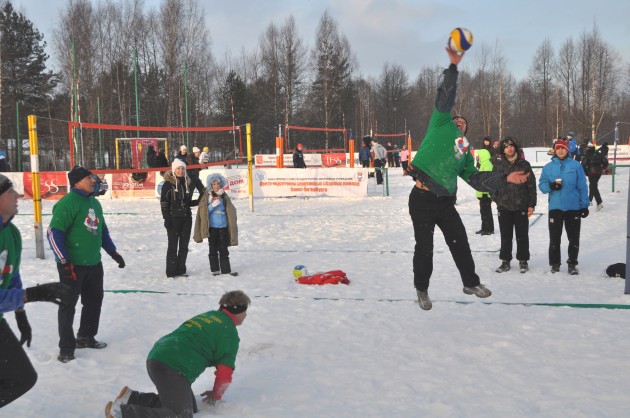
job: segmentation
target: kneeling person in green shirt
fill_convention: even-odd
[[[122,389],[115,401],[108,403],[105,410],[106,417],[159,417],[176,416],[182,418],[190,418],[197,409],[191,385],[207,367],[216,367],[214,388],[203,393],[204,401],[211,404],[221,399],[231,382],[240,340],[236,327],[242,324],[246,317],[251,300],[243,291],[229,291],[221,297],[219,309],[200,314],[183,323],[179,328],[158,340],[149,353],[146,364],[149,376],[156,386],[158,393],[141,393],[130,389],[126,386]]]

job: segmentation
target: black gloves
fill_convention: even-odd
[[[588,208],[584,208],[580,210],[580,215],[582,218],[586,218],[589,214],[589,210]]]
[[[61,276],[63,279],[70,280],[76,280],[76,274],[74,271],[74,265],[69,262],[64,263],[66,264],[61,264],[60,270]]]
[[[549,188],[552,190],[556,190],[556,191],[561,189],[562,185],[561,183],[553,182],[549,182]]]
[[[415,181],[419,170],[415,167],[413,165],[409,164],[407,168],[407,174],[411,176],[411,178]]]
[[[111,254],[112,259],[118,263],[118,267],[120,268],[124,268],[126,266],[125,262],[123,258],[119,253],[115,252],[116,253]]]
[[[170,229],[172,226],[172,222],[170,218],[166,218],[168,219],[164,219],[164,226],[166,229]]]
[[[52,302],[59,305],[67,305],[72,296],[72,288],[65,284],[59,282],[55,282],[36,286],[25,289],[26,297],[26,302],[30,302],[43,301]]]
[[[22,346],[26,341],[27,347],[30,347],[32,338],[32,330],[27,318],[26,314],[24,310],[20,311],[15,311],[15,317],[20,334],[21,332],[20,343]]]

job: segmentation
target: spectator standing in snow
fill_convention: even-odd
[[[192,199],[193,191],[192,181],[186,173],[186,165],[181,160],[176,158],[172,164],[172,171],[167,171],[164,175],[164,183],[161,190],[161,211],[164,221],[164,226],[167,230],[168,244],[166,258],[166,273],[167,277],[187,276],[186,264],[192,224],[192,216],[191,207],[197,206],[198,201]]]
[[[370,137],[371,147],[371,156],[374,163],[376,174],[377,185],[383,184],[383,168],[385,167],[387,160],[387,150],[373,138]]]
[[[409,197],[409,212],[412,220],[416,242],[413,263],[414,281],[420,308],[427,310],[433,308],[428,293],[429,282],[433,269],[433,246],[434,230],[436,225],[441,229],[461,276],[464,293],[484,298],[491,296],[491,291],[481,284],[475,268],[464,225],[454,205],[453,195],[456,189],[458,176],[477,190],[491,192],[507,186],[507,182],[519,184],[527,181],[529,173],[513,172],[508,175],[489,172],[478,172],[469,149],[468,141],[465,136],[467,129],[467,121],[461,116],[451,117],[451,111],[455,102],[458,72],[457,66],[463,57],[450,49],[445,48],[450,60],[450,65],[444,72],[444,79],[439,87],[434,110],[428,126],[426,135],[409,168],[415,183]]]
[[[402,165],[403,171],[403,176],[407,175],[408,163],[409,163],[410,153],[408,149],[407,150],[407,145],[405,144],[400,152],[400,161]]]
[[[200,168],[190,168],[186,170],[186,171],[192,182],[194,187],[196,188],[200,196],[202,195],[205,189],[202,182],[199,177]],[[187,155],[186,166],[187,167],[200,164],[200,157],[201,151],[196,145],[193,149],[193,153]]]
[[[199,157],[200,163],[205,164],[209,162],[209,147],[205,146]]]
[[[72,289],[73,297],[71,303],[65,306],[60,306],[58,313],[59,343],[60,353],[58,358],[63,364],[75,359],[75,348],[103,349],[108,345],[95,339],[98,332],[103,298],[104,294],[103,285],[104,274],[101,258],[102,247],[121,269],[125,267],[125,261],[117,251],[106,224],[100,202],[93,196],[96,182],[91,172],[84,167],[76,166],[67,174],[71,191],[54,205],[47,236],[56,259],[60,282],[69,285]],[[82,308],[79,328],[75,339],[73,328],[75,308],[80,295]]]
[[[306,165],[304,159],[303,150],[302,152],[303,147],[301,143],[298,143],[295,150],[293,154],[293,162],[294,168],[306,168]]]
[[[608,149],[607,145],[602,145],[599,150],[596,151],[593,143],[589,143],[582,159],[581,163],[589,182],[589,205],[592,206],[592,201],[594,197],[598,206],[596,208],[599,212],[603,207],[603,202],[598,187],[598,183],[605,169],[607,168],[608,164],[606,156]]]
[[[520,273],[528,272],[528,262],[530,258],[528,229],[529,231],[529,218],[534,212],[537,201],[536,179],[529,162],[521,157],[521,150],[516,140],[507,136],[500,144],[499,149],[503,151],[496,156],[493,168],[494,173],[508,174],[515,171],[529,172],[530,174],[526,183],[522,184],[511,184],[507,187],[493,193],[492,198],[497,205],[499,226],[501,237],[501,247],[499,255],[502,263],[495,271],[499,273],[510,270],[510,263],[512,259],[513,235],[516,234],[516,257],[519,262]]]
[[[569,243],[568,248],[568,274],[573,275],[579,274],[577,270],[581,222],[581,218],[586,218],[589,213],[589,204],[585,173],[579,162],[569,157],[569,146],[566,140],[558,140],[555,145],[555,155],[549,163],[544,166],[539,181],[539,188],[542,193],[549,194],[548,214],[549,222],[549,262],[552,274],[558,272],[561,264],[561,252],[560,248],[562,232],[564,225]]]
[[[489,192],[476,191],[476,195],[479,201],[481,220],[481,229],[476,232],[477,234],[484,235],[490,235],[494,234],[494,222],[492,210],[492,200]],[[478,163],[479,167],[479,172],[493,171],[493,164],[491,161],[491,153],[485,148],[477,150]]]
[[[238,246],[237,212],[228,195],[223,191],[227,184],[227,179],[218,173],[212,173],[207,180],[207,190],[203,195],[200,200],[195,223],[193,240],[198,243],[202,243],[204,238],[208,238],[210,270],[213,275],[225,274],[238,275],[238,273],[232,271],[229,256],[228,246]]]
[[[18,194],[14,189],[11,181],[5,176],[0,173],[0,366],[0,409],[20,397],[31,389],[37,381],[37,375],[23,347],[25,343],[30,348],[32,336],[32,330],[26,315],[24,307],[27,302],[45,301],[59,304],[68,302],[72,296],[69,287],[59,282],[50,283],[24,289],[22,285],[20,270],[22,246],[21,234],[15,225],[10,222],[18,211],[17,198]],[[20,335],[20,341],[16,337],[2,314],[15,311],[15,318]]]
[[[359,160],[363,168],[369,168],[371,155],[370,157],[370,149],[366,144],[362,144],[361,148],[359,152]]]
[[[109,418],[118,417],[132,418],[165,417],[192,418],[197,409],[195,397],[191,386],[208,367],[216,367],[213,389],[202,393],[203,401],[212,405],[222,398],[231,383],[240,341],[237,328],[245,321],[251,300],[243,291],[229,291],[221,297],[218,309],[200,314],[188,320],[172,332],[159,339],[148,354],[146,365],[149,376],[156,387],[158,393],[142,393],[125,386],[114,401],[107,404],[105,410],[105,416]]]
[[[153,145],[149,145],[147,150],[146,157],[146,162],[148,167],[150,168],[154,168],[158,167],[157,158],[157,151],[156,153],[155,148]]]
[[[188,149],[186,145],[181,145],[180,147],[180,151],[176,154],[175,158],[180,160],[184,163],[186,164],[187,163],[188,155]]]
[[[579,148],[577,144],[577,141],[573,132],[568,132],[567,135],[567,141],[569,146],[569,150],[570,158],[574,159],[578,159],[578,154]]]

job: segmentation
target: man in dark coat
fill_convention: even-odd
[[[527,182],[522,184],[510,184],[506,187],[497,191],[492,194],[492,199],[497,204],[499,225],[501,237],[501,247],[499,256],[503,263],[495,270],[499,273],[510,270],[510,262],[512,258],[513,235],[515,231],[517,247],[516,257],[519,262],[520,272],[525,273],[528,269],[528,261],[530,257],[528,232],[529,226],[529,217],[533,214],[537,201],[536,179],[529,162],[522,158],[520,148],[516,140],[507,136],[499,145],[500,153],[496,156],[492,171],[503,174],[507,174],[517,171],[530,173]]]
[[[293,162],[294,168],[306,168],[306,166],[302,149],[303,147],[301,143],[300,143],[298,144],[297,144],[296,148],[293,154]]]

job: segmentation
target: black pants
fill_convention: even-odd
[[[17,399],[30,390],[35,384],[37,380],[37,375],[26,353],[4,318],[0,319],[0,409]]]
[[[500,260],[512,261],[513,236],[515,231],[517,247],[516,259],[520,261],[527,261],[530,259],[528,231],[529,227],[528,210],[522,211],[498,210],[498,217],[501,239]]]
[[[149,376],[157,388],[158,393],[141,393],[133,390],[126,405],[121,405],[121,409],[123,418],[175,418],[192,418],[197,409],[191,386],[187,379],[176,370],[156,360],[149,359],[146,363]]]
[[[427,291],[433,268],[433,255],[434,247],[433,243],[434,229],[436,225],[440,228],[460,274],[464,286],[473,287],[480,284],[479,276],[475,272],[475,267],[465,229],[460,217],[454,206],[454,201],[452,197],[437,197],[431,192],[422,190],[414,186],[409,196],[409,211],[413,225],[416,244],[413,261],[414,277],[414,284],[417,290]]]
[[[494,221],[492,211],[492,201],[489,195],[483,195],[479,200],[480,208],[481,222],[481,230],[488,232],[494,232]]]
[[[209,248],[209,256],[210,268],[212,272],[220,271],[223,274],[227,274],[231,272],[231,268],[229,258],[228,243],[229,245],[229,232],[227,227],[223,228],[216,228],[210,227],[208,240]]]
[[[598,183],[601,177],[601,174],[590,174],[589,176],[588,174],[589,186],[589,200],[592,201],[594,196],[596,200],[596,202],[598,205],[602,203],[602,199],[600,193],[598,189]]]
[[[551,210],[549,213],[549,234],[550,238],[549,253],[549,265],[561,264],[561,249],[560,249],[563,226],[566,231],[569,243],[568,250],[568,255],[567,264],[578,265],[579,244],[581,223],[580,210],[571,211]]]
[[[361,160],[360,162],[363,168],[369,168],[370,162],[369,160]]]
[[[382,167],[385,167],[386,160],[374,159],[374,164],[376,175],[377,184],[382,184],[383,182],[383,171]]]
[[[99,262],[96,266],[74,266],[74,271],[76,275],[76,280],[61,278],[61,264],[57,264],[61,282],[71,286],[73,293],[73,297],[70,303],[65,306],[59,306],[58,313],[58,330],[60,339],[59,344],[60,352],[65,355],[74,354],[76,340],[73,329],[73,324],[75,313],[75,308],[80,296],[82,306],[80,324],[77,335],[87,338],[94,338],[98,333],[102,303],[104,294],[103,285],[103,279],[104,275],[102,263]]]
[[[168,243],[166,259],[166,273],[167,277],[172,277],[186,273],[187,269],[186,264],[189,243],[192,225],[192,216],[187,216],[180,218],[172,218],[172,227],[167,229]]]
[[[192,170],[187,173],[189,176],[191,180],[193,185],[197,190],[200,196],[202,195],[205,189],[205,187],[199,177],[199,173],[197,170],[199,169],[193,169],[196,171],[192,171]]]
[[[403,170],[403,175],[407,175],[408,163],[408,161],[401,161],[402,166]]]

